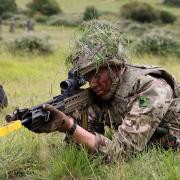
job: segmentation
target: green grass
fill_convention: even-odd
[[[150,179],[166,180],[167,179],[173,180],[180,179],[180,170],[179,172],[180,157],[179,152],[166,151],[154,149],[149,150],[138,155],[127,162],[118,162],[112,165],[107,165],[103,163],[101,157],[95,159],[93,155],[89,155],[82,149],[77,149],[72,146],[65,147],[63,141],[63,135],[58,133],[37,135],[24,128],[14,132],[7,136],[0,139],[0,179],[5,180],[25,180],[23,179],[33,180],[84,179],[125,179],[129,180]],[[55,48],[55,52],[51,55],[47,56],[14,56],[5,50],[0,51],[0,84],[3,83],[9,99],[9,104],[8,108],[4,109],[0,112],[0,125],[5,124],[4,118],[6,114],[11,113],[15,107],[30,107],[46,101],[60,93],[59,82],[63,80],[67,77],[67,69],[63,63],[68,53],[68,48],[70,44],[73,33],[77,31],[77,28],[57,27],[50,27],[36,24],[35,29],[38,32],[43,32],[49,35],[52,43]],[[86,5],[95,4],[97,8],[103,11],[119,12],[119,5],[128,1],[112,0],[107,0],[101,1],[95,0],[89,1],[85,0],[75,1],[68,1],[62,0],[57,2],[59,2],[63,10],[68,13],[77,13],[82,12]],[[138,64],[151,64],[163,67],[170,72],[180,81],[180,59],[176,57],[161,57],[149,55],[144,55],[140,57],[132,57],[132,62]],[[18,28],[14,34],[10,34],[6,25],[2,32],[4,38],[11,39],[16,37],[24,31]],[[168,7],[160,5],[160,1],[152,0],[151,3],[155,6],[161,8],[167,8],[171,11],[177,12],[177,8]],[[18,3],[22,8],[28,0],[17,0]]]
[[[119,167],[115,167],[117,168],[114,179],[119,179],[120,176],[124,179],[130,180],[149,179],[159,179],[164,180],[168,179],[175,180],[180,178],[179,165],[180,161],[180,157],[179,153],[177,153],[170,151],[163,151],[159,149],[153,149],[151,150],[138,155],[128,163],[124,164],[123,165],[122,169],[121,174],[117,171]]]
[[[91,179],[140,179],[143,177],[146,179],[166,179],[170,177],[173,179],[178,179],[179,175],[178,166],[180,158],[178,154],[172,154],[172,152],[160,152],[155,150],[144,153],[133,159],[130,162],[108,166],[102,163],[99,158],[92,159],[83,149],[79,151],[73,148],[64,150],[64,146],[62,142],[62,134],[37,135],[28,131],[24,127],[22,129],[0,139],[1,148],[0,149],[0,161],[2,162],[0,165],[0,179],[13,179],[17,178],[38,179],[55,180],[64,177],[64,178]],[[6,52],[2,53],[0,56],[0,70],[1,74],[0,78],[0,82],[4,82],[4,86],[8,95],[10,104],[9,107],[1,112],[1,124],[5,124],[4,118],[5,114],[12,112],[13,108],[17,106],[24,107],[29,107],[48,100],[59,93],[59,82],[65,78],[67,73],[66,68],[64,65],[64,60],[67,54],[67,44],[66,42],[62,48],[60,44],[59,45],[62,49],[57,50],[54,54],[46,57],[39,56],[29,57],[13,56]],[[168,70],[180,81],[179,71],[180,67],[179,59],[175,57],[160,57],[147,55],[138,58],[136,57],[132,58],[132,63],[145,64],[151,64],[164,67]],[[65,34],[64,41],[69,39],[72,35],[72,31],[69,29],[56,29],[51,27],[49,32],[54,32],[54,34],[63,33]],[[167,165],[172,168],[166,168]],[[143,172],[141,170],[143,166]],[[172,162],[173,155],[174,157]]]

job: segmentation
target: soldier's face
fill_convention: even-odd
[[[109,72],[107,68],[100,68],[98,72],[94,71],[88,74],[87,76],[90,87],[95,93],[96,95],[100,97],[106,95],[109,91],[111,87],[112,83],[112,81],[110,77]]]

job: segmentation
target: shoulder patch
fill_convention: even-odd
[[[140,96],[139,99],[139,107],[148,107],[149,105],[149,99],[145,96]]]

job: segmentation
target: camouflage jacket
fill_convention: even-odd
[[[113,99],[107,102],[102,102],[96,97],[93,104],[89,109],[89,131],[93,132],[96,136],[96,146],[97,152],[105,154],[109,162],[121,157],[128,158],[134,153],[142,151],[146,146],[152,142],[160,143],[159,137],[153,136],[158,126],[170,128],[169,132],[177,136],[175,137],[180,138],[180,114],[178,120],[177,115],[180,108],[180,94],[176,83],[173,77],[169,73],[162,69],[157,67],[150,67],[126,65],[126,69],[122,77],[122,81],[117,90]],[[177,108],[177,103],[173,103],[175,98],[179,104]]]

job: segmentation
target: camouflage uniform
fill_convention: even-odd
[[[170,134],[180,139],[180,114],[178,117],[178,112],[180,109],[180,99],[177,98],[179,95],[178,89],[175,81],[171,75],[162,69],[158,68],[127,65],[122,77],[122,81],[119,85],[114,96],[111,100],[102,102],[95,97],[94,105],[89,108],[89,131],[96,133],[96,148],[98,152],[104,153],[107,157],[108,161],[116,160],[117,158],[122,157],[126,158],[130,157],[133,153],[142,151],[146,147],[148,143],[160,143],[162,138],[157,137],[153,137],[153,135],[158,126],[169,128],[168,138]],[[113,132],[112,140],[104,136],[105,130],[104,126],[108,126]],[[176,98],[176,102],[179,102],[179,104],[172,100]],[[166,141],[161,143],[167,143],[167,137]]]
[[[109,161],[114,160],[120,157],[129,158],[133,153],[142,151],[148,144],[159,143],[164,145],[169,142],[169,137],[174,137],[180,140],[180,114],[178,114],[180,110],[180,93],[175,80],[169,73],[162,69],[157,67],[135,66],[127,64],[129,58],[123,43],[121,43],[121,37],[116,33],[116,29],[112,29],[108,26],[96,26],[94,25],[89,28],[90,30],[76,44],[77,52],[73,52],[69,59],[70,59],[73,65],[81,74],[85,75],[94,70],[98,71],[98,68],[103,66],[110,67],[112,66],[120,68],[121,75],[113,80],[111,70],[109,68],[113,88],[109,89],[112,91],[110,98],[105,100],[99,99],[96,95],[92,93],[93,105],[89,108],[88,119],[89,131],[96,135],[96,146],[97,152],[105,154]],[[164,136],[157,135],[156,130],[159,127],[165,127],[169,132]],[[107,127],[109,127],[109,131],[112,135],[112,137],[107,137]]]

